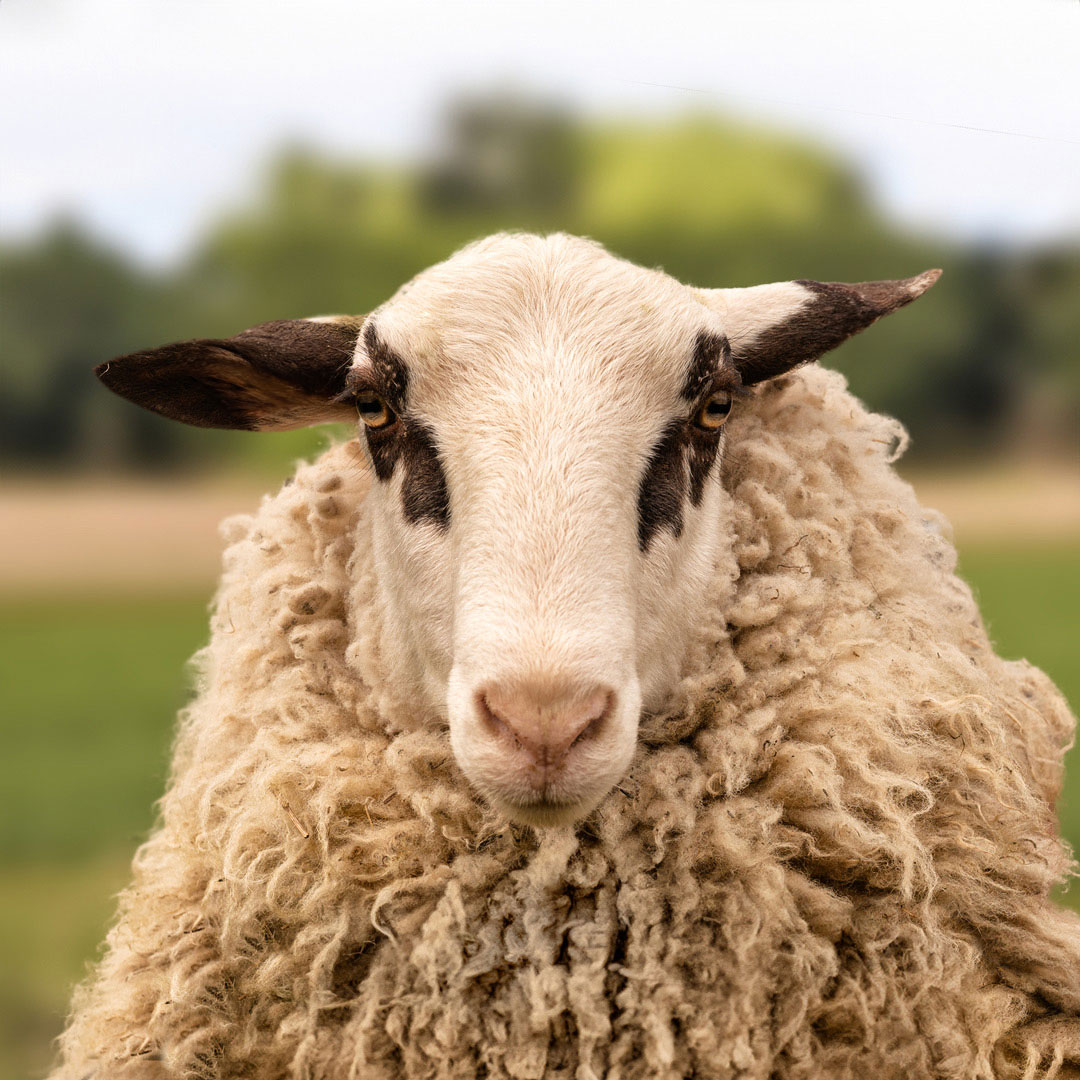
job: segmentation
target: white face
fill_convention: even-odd
[[[739,382],[715,315],[682,284],[614,258],[592,244],[566,238],[502,238],[472,247],[425,273],[368,319],[348,382],[372,411],[368,390],[392,408],[391,423],[363,429],[377,477],[372,496],[377,577],[403,677],[448,721],[454,752],[465,775],[498,807],[517,821],[566,822],[589,810],[624,773],[633,755],[640,712],[661,706],[675,681],[716,553],[718,489],[715,464],[723,441],[723,409]]]
[[[905,280],[849,284],[800,281],[731,289],[697,290],[610,256],[596,244],[567,236],[499,235],[470,246],[414,280],[366,320],[346,316],[264,323],[231,338],[192,340],[118,358],[96,369],[105,385],[139,405],[194,426],[270,430],[359,416],[374,474],[370,517],[390,676],[417,709],[448,721],[455,758],[477,789],[514,820],[542,824],[569,822],[588,812],[621,777],[633,756],[640,715],[662,706],[673,688],[724,534],[719,470],[725,418],[739,390],[813,359],[930,288],[938,270]]]
[[[661,706],[673,686],[715,558],[723,413],[739,383],[717,316],[688,289],[663,274],[634,267],[579,239],[506,237],[476,245],[423,274],[368,318],[348,382],[370,415],[385,400],[391,411],[363,429],[377,478],[371,495],[377,577],[399,671],[433,711],[448,719],[453,750],[464,773],[482,793],[513,819],[543,824],[573,820],[589,810],[625,772],[633,755],[640,713]]]

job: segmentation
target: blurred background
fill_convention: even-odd
[[[413,274],[473,238],[505,227],[589,234],[623,256],[705,287],[799,278],[854,280],[906,276],[936,265],[947,272],[928,297],[828,357],[872,407],[901,417],[915,440],[901,470],[954,524],[963,575],[974,585],[998,650],[1042,665],[1078,706],[1076,611],[1080,608],[1080,163],[1080,4],[1057,0],[973,4],[914,0],[900,8],[835,0],[674,3],[607,2],[257,3],[253,0],[7,0],[0,9],[0,365],[0,739],[0,1076],[37,1076],[46,1068],[72,986],[94,954],[164,781],[174,714],[188,691],[183,662],[203,641],[219,555],[217,521],[246,510],[337,433],[325,430],[262,436],[183,429],[126,405],[97,387],[91,367],[119,353],[188,337],[228,335],[262,320],[370,310]],[[1065,836],[1080,845],[1080,760],[1074,760],[1061,810]]]

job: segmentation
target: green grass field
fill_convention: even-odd
[[[163,788],[174,716],[186,693],[185,661],[207,636],[206,596],[181,597],[0,600],[0,679],[5,704],[0,725],[5,752],[0,758],[0,956],[0,1076],[7,1080],[40,1075],[47,1066],[71,988],[95,953],[113,909],[112,897],[125,882],[131,854],[152,823],[155,803]]]
[[[71,988],[94,954],[112,910],[111,896],[124,884],[131,852],[153,821],[153,801],[162,791],[174,713],[187,693],[184,662],[206,637],[206,595],[0,600],[0,680],[5,702],[0,727],[5,752],[0,757],[0,956],[0,1078],[38,1076],[47,1066]],[[1076,707],[1080,702],[1080,667],[1076,662],[1076,613],[1080,608],[1080,560],[1075,543],[1033,547],[981,546],[964,551],[960,570],[975,587],[993,637],[1003,655],[1029,658],[1052,675]],[[1063,831],[1080,848],[1080,761],[1074,756],[1062,810]]]

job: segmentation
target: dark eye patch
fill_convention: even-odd
[[[389,482],[399,462],[403,471],[401,494],[404,517],[411,524],[429,522],[442,529],[448,528],[450,520],[449,496],[445,476],[432,432],[426,425],[407,416],[408,368],[404,360],[380,338],[372,323],[364,331],[364,343],[369,365],[362,382],[353,382],[343,396],[355,395],[362,390],[374,391],[384,398],[397,417],[394,422],[379,428],[364,427],[376,477],[381,482]]]
[[[655,534],[663,528],[668,528],[677,539],[681,535],[684,523],[683,506],[687,491],[686,446],[687,439],[686,424],[682,421],[675,421],[667,427],[654,447],[639,485],[638,512],[638,540],[640,550],[646,553]]]
[[[698,398],[703,396],[716,379],[717,375],[724,373],[724,369],[730,368],[732,377],[737,377],[731,357],[731,348],[726,336],[703,331],[697,335],[691,359],[681,391],[682,397],[688,402],[695,402]]]
[[[705,484],[719,449],[720,430],[702,430],[686,417],[674,420],[667,426],[652,450],[639,486],[638,509],[638,541],[641,552],[647,552],[654,536],[662,529],[668,529],[677,539],[684,529],[686,498],[695,506],[699,505],[704,495]],[[738,390],[738,375],[732,363],[730,346],[723,335],[702,332],[697,337],[681,392],[683,399],[691,406],[716,389]]]
[[[399,416],[404,412],[408,390],[409,374],[405,361],[380,338],[374,324],[369,323],[364,331],[364,345],[369,365],[371,384],[364,387],[380,393]]]
[[[403,438],[400,458],[404,472],[401,495],[406,520],[413,524],[428,520],[443,530],[448,528],[450,520],[449,496],[445,476],[431,431],[421,424],[409,424]]]

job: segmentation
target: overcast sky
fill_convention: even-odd
[[[1,0],[0,5],[0,233],[23,236],[63,208],[148,260],[166,261],[183,253],[214,213],[248,192],[257,166],[286,138],[348,154],[411,155],[429,147],[441,108],[452,92],[510,85],[555,96],[587,113],[668,113],[708,106],[822,139],[855,162],[888,212],[905,221],[969,238],[1026,242],[1080,237],[1080,0],[647,0],[391,0]]]

